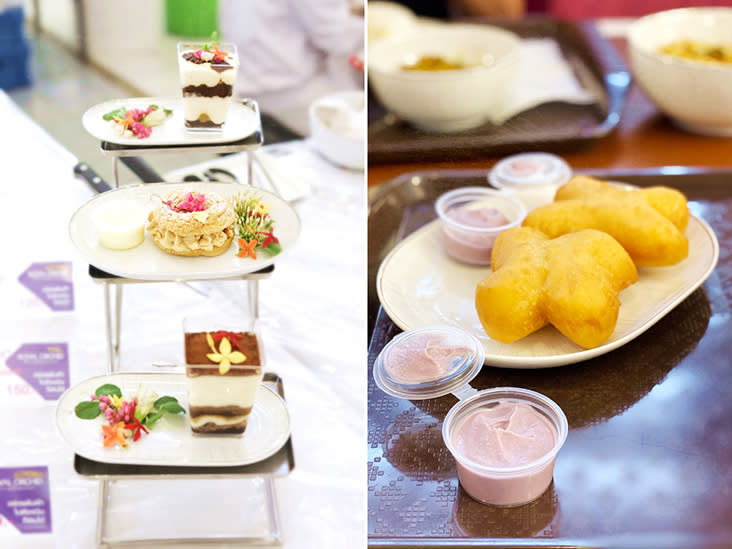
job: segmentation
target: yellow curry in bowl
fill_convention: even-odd
[[[448,60],[438,56],[422,56],[413,63],[405,64],[401,66],[401,70],[414,71],[435,71],[454,70],[470,68],[477,65],[468,64],[458,60]]]
[[[659,49],[660,53],[666,54],[689,60],[716,63],[732,64],[732,45],[707,44],[686,40],[682,40],[666,45]]]

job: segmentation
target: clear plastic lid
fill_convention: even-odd
[[[537,152],[538,153],[524,153],[513,155],[503,159],[496,164],[489,174],[488,179],[493,186],[500,189],[509,188],[524,188],[534,185],[562,185],[572,177],[572,171],[569,165],[561,158],[553,154]]]
[[[411,400],[419,400],[439,397],[451,393],[458,393],[469,388],[468,383],[479,373],[484,361],[484,348],[477,338],[457,328],[448,326],[430,326],[404,332],[392,339],[383,349],[376,359],[373,371],[374,378],[378,387],[390,395]]]

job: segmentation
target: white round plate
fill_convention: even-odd
[[[260,125],[258,115],[251,109],[233,98],[230,106],[227,121],[220,131],[195,131],[185,130],[181,98],[148,97],[150,98],[131,98],[110,100],[91,107],[82,115],[82,124],[86,131],[98,139],[119,145],[134,146],[186,145],[223,143],[241,140],[258,130]],[[154,126],[149,137],[141,139],[134,137],[123,137],[116,133],[110,122],[103,119],[103,115],[120,107],[146,109],[151,103],[173,111],[172,115],[159,126]]]
[[[66,390],[57,403],[56,420],[58,431],[74,452],[85,458],[99,462],[132,465],[205,466],[241,466],[262,461],[277,452],[287,441],[290,435],[290,422],[287,406],[283,399],[266,385],[261,384],[244,435],[194,435],[191,429],[187,409],[186,376],[179,373],[134,373],[123,372],[92,377]],[[101,426],[105,423],[102,417],[86,421],[75,416],[74,409],[79,402],[88,400],[98,387],[108,382],[121,388],[123,397],[136,393],[141,386],[151,389],[160,396],[174,396],[187,412],[176,416],[166,414],[145,434],[136,442],[129,442],[127,449],[118,446],[104,447]]]
[[[479,338],[485,349],[485,364],[499,367],[531,369],[563,366],[602,355],[627,343],[647,330],[704,282],[716,265],[719,253],[718,241],[712,230],[702,219],[691,216],[686,233],[689,240],[689,257],[678,264],[667,267],[639,269],[639,281],[620,293],[622,304],[614,333],[604,344],[592,349],[585,349],[573,343],[552,326],[548,326],[516,342],[505,344],[489,338],[482,328],[475,309],[475,289],[479,281],[490,274],[490,267],[477,267],[459,263],[449,258],[443,250],[440,220],[434,221],[414,233],[397,245],[381,263],[377,276],[376,285],[379,298],[388,316],[403,330],[438,324],[456,326]]]
[[[228,249],[219,256],[211,257],[187,257],[168,254],[156,246],[147,231],[143,243],[133,249],[121,251],[108,249],[100,244],[94,220],[96,210],[118,200],[128,200],[152,209],[160,198],[179,188],[199,192],[213,192],[223,196],[232,196],[253,188],[235,183],[211,182],[191,182],[187,183],[156,183],[131,185],[97,195],[79,208],[70,220],[69,231],[72,242],[91,264],[102,270],[117,276],[141,280],[196,280],[232,277],[257,271],[271,265],[294,245],[300,230],[300,220],[292,206],[274,194],[260,189],[255,190],[269,209],[270,215],[275,222],[274,233],[280,241],[282,252],[275,257],[257,249],[257,259],[237,257],[238,247],[235,238]]]

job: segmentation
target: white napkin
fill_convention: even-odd
[[[591,104],[599,99],[592,93],[581,86],[568,62],[563,56],[556,41],[550,38],[522,39],[519,51],[519,64],[515,78],[501,112],[494,114],[492,122],[498,125],[517,114],[546,102],[557,101],[579,104]]]

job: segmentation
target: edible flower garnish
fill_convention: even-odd
[[[121,421],[114,424],[107,425],[103,425],[102,428],[104,438],[102,443],[105,447],[117,444],[125,448],[128,446],[126,439],[127,438],[125,433],[124,426],[126,425]]]
[[[106,384],[97,388],[95,394],[91,395],[90,400],[78,403],[75,408],[75,415],[81,419],[93,419],[103,414],[107,423],[102,425],[103,443],[105,447],[119,445],[124,448],[128,447],[128,437],[136,442],[140,439],[143,432],[149,434],[148,429],[166,413],[175,414],[186,413],[175,397],[168,396],[158,397],[154,392],[140,387],[136,396],[125,400],[122,396],[121,389],[113,384]]]
[[[279,244],[279,240],[275,237],[273,233],[273,228],[268,231],[260,231],[257,233],[266,236],[262,242],[262,247],[265,248],[269,247],[272,244]]]
[[[276,255],[282,251],[279,240],[274,234],[274,222],[269,213],[269,207],[261,201],[260,196],[254,191],[249,190],[235,197],[234,208],[237,219],[237,226],[239,250],[236,256],[244,258],[248,257],[257,258],[255,249],[260,248],[272,256]]]
[[[257,258],[255,249],[259,243],[257,239],[253,239],[247,242],[244,238],[239,238],[237,242],[239,246],[239,252],[237,253],[237,257],[246,258],[244,257],[250,256],[254,259]]]
[[[125,403],[123,398],[120,396],[115,395],[117,394],[113,394],[110,396],[112,404],[116,409],[119,409],[123,407]]]
[[[151,104],[145,109],[139,109],[135,108],[127,110],[124,106],[104,114],[102,117],[105,121],[109,121],[116,132],[123,137],[131,137],[135,136],[140,139],[146,138],[150,136],[152,131],[152,127],[160,125],[174,112],[170,109],[161,108],[157,105]]]
[[[237,333],[223,330],[210,333],[214,341],[219,341],[223,338],[227,338],[230,342],[233,347],[241,351],[242,350],[239,344],[239,340],[242,335]]]
[[[246,355],[239,351],[233,351],[231,343],[227,337],[222,337],[217,351],[215,344],[214,339],[211,333],[206,333],[207,342],[212,351],[206,355],[208,359],[215,363],[219,363],[219,373],[223,375],[229,371],[232,364],[242,364],[246,359]]]
[[[211,35],[212,42],[202,44],[199,49],[194,49],[194,55],[199,59],[203,59],[206,61],[210,61],[217,63],[224,61],[229,54],[229,52],[224,51],[219,48],[218,34],[215,30]],[[196,47],[192,44],[188,45],[193,49]],[[208,55],[204,55],[204,51]]]
[[[125,429],[133,431],[133,441],[138,441],[141,436],[141,432],[149,433],[148,429],[142,425],[138,418],[133,416],[131,423],[124,425]]]
[[[207,209],[206,204],[206,197],[203,193],[190,192],[185,195],[183,202],[175,204],[170,200],[164,202],[174,211],[180,213],[201,212]]]

